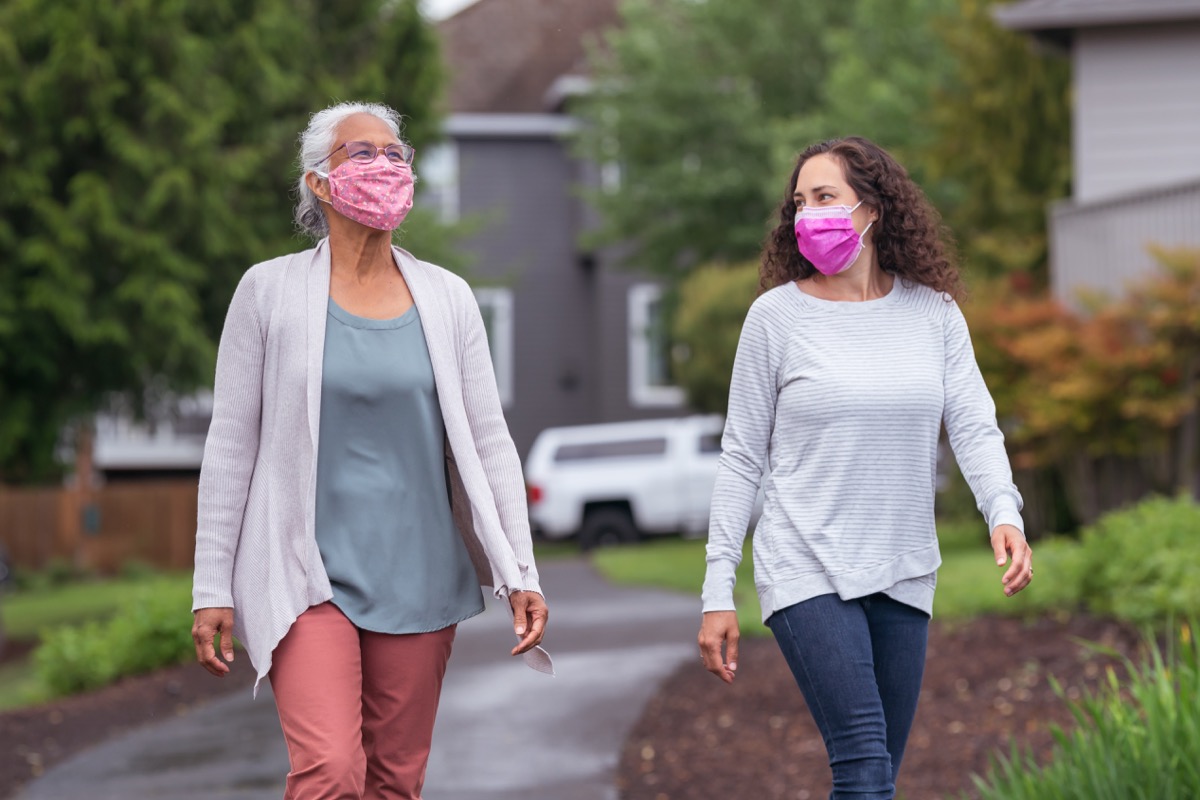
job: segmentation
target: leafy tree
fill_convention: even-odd
[[[820,99],[815,109],[799,117],[793,141],[782,143],[794,151],[809,142],[854,134],[868,137],[890,151],[922,180],[920,156],[936,146],[934,129],[925,118],[934,93],[951,81],[957,65],[938,30],[938,21],[956,12],[959,0],[855,0],[847,5],[849,17],[845,24],[831,29],[827,35],[828,48],[834,55],[820,84]]]
[[[981,370],[993,392],[1016,470],[1056,471],[1063,477],[1073,517],[1088,523],[1106,510],[1149,492],[1196,491],[1200,378],[1200,253],[1154,250],[1162,271],[1147,278],[1130,292],[1087,315],[1077,314],[1051,299],[1045,290],[1018,291],[1010,278],[990,281],[965,306]]]
[[[583,104],[582,151],[595,161],[619,163],[624,171],[619,188],[593,195],[604,222],[597,239],[634,243],[632,262],[671,278],[700,263],[742,260],[756,253],[797,151],[813,141],[852,134],[868,136],[893,152],[928,190],[962,244],[968,266],[989,275],[1021,270],[1044,278],[1046,259],[1045,215],[1047,202],[1067,194],[1069,183],[1069,66],[1062,56],[1039,51],[1027,37],[1001,29],[991,17],[992,0],[856,0],[835,4],[788,0],[624,0],[622,28],[610,33],[594,57],[598,88]]]
[[[192,389],[210,379],[215,342],[233,286],[249,264],[299,247],[290,218],[296,136],[310,113],[336,99],[360,98],[386,101],[411,118],[406,135],[419,146],[434,133],[433,105],[441,77],[435,37],[412,0],[346,0],[336,3],[282,0],[137,0],[64,4],[46,0],[12,0],[0,5],[0,249],[0,480],[35,480],[55,474],[54,447],[66,425],[84,418],[116,395],[139,401],[156,392]]]
[[[603,218],[601,241],[631,241],[638,247],[633,262],[665,275],[676,275],[700,262],[741,260],[756,252],[788,167],[777,165],[776,143],[799,115],[812,111],[820,101],[819,84],[834,56],[825,35],[830,25],[844,20],[843,4],[812,3],[807,0],[727,0],[719,3],[688,0],[625,0],[621,7],[623,26],[607,35],[604,47],[594,53],[597,89],[579,108],[587,122],[581,140],[582,151],[598,162],[618,162],[623,170],[620,190],[594,195]],[[789,141],[792,152],[801,143]]]
[[[966,265],[983,273],[1029,272],[1045,282],[1047,263],[1046,215],[1048,203],[1069,194],[1071,167],[1070,131],[1069,62],[1060,55],[1042,51],[1027,36],[1001,29],[990,16],[995,0],[958,0],[958,12],[942,17],[937,26],[956,66],[949,82],[935,94],[927,122],[935,132],[933,144],[923,155],[923,171],[937,182],[937,199],[960,242]]]
[[[742,325],[758,287],[758,266],[752,262],[734,266],[707,266],[695,270],[684,279],[679,288],[679,303],[673,322],[672,335],[682,356],[675,359],[673,375],[678,384],[685,390],[689,406],[699,412],[725,412],[727,408],[730,378]]]
[[[956,0],[858,0],[835,4],[790,0],[727,0],[718,3],[687,0],[626,0],[621,7],[623,23],[594,55],[598,89],[580,108],[588,123],[581,137],[582,151],[597,162],[619,162],[623,173],[619,189],[593,195],[605,222],[599,240],[634,242],[636,265],[673,277],[700,263],[743,260],[757,252],[797,153],[813,141],[852,134],[867,135],[904,158],[930,145],[933,129],[921,119],[934,88],[943,84],[954,67],[932,24],[938,16],[952,12]]]

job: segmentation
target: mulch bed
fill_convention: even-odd
[[[1141,639],[1132,628],[1087,615],[1067,615],[1027,622],[1003,618],[985,618],[954,625],[933,622],[921,700],[898,783],[899,797],[909,800],[939,800],[960,796],[977,797],[970,775],[986,772],[993,753],[1007,753],[1013,740],[1044,758],[1052,747],[1051,723],[1070,728],[1073,717],[1049,684],[1049,675],[1058,679],[1072,698],[1103,680],[1110,664],[1124,674],[1117,660],[1098,654],[1076,641],[1096,642],[1135,657]],[[619,766],[618,782],[623,800],[709,800],[713,798],[754,798],[758,800],[815,800],[828,797],[832,785],[824,745],[773,638],[744,641],[740,649],[738,678],[730,688],[695,663],[682,666],[651,700],[626,743]]]
[[[225,678],[216,679],[195,662],[165,669],[148,675],[129,678],[111,686],[86,694],[60,699],[44,705],[0,713],[0,798],[10,798],[24,784],[40,775],[47,769],[86,748],[132,728],[185,713],[194,706],[232,691],[249,691],[255,677],[248,660],[243,658]],[[4,654],[8,660],[24,654],[18,651]]]
[[[1075,640],[1097,642],[1125,654],[1135,654],[1140,638],[1131,628],[1082,614],[1028,622],[990,617],[956,625],[932,624],[922,699],[898,784],[905,800],[942,800],[962,792],[975,797],[969,775],[986,771],[991,753],[1008,751],[1010,738],[1044,756],[1051,746],[1050,724],[1070,725],[1071,716],[1046,679],[1054,674],[1073,696],[1102,680],[1113,659],[1098,655]],[[623,800],[709,800],[713,798],[754,798],[758,800],[819,800],[831,791],[824,744],[772,639],[746,640],[741,647],[739,679],[729,688],[695,664],[681,667],[651,700],[626,743],[619,766],[618,782]],[[11,798],[19,787],[70,756],[123,731],[172,716],[231,691],[248,691],[254,676],[244,659],[228,678],[216,680],[196,664],[181,665],[42,706],[0,713],[0,798]]]

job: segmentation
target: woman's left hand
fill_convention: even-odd
[[[1011,555],[1011,562],[1002,579],[1005,595],[1011,597],[1027,586],[1032,579],[1032,551],[1021,531],[1012,525],[999,525],[992,531],[991,539],[996,559],[997,566],[1003,566]]]
[[[548,618],[548,608],[543,597],[538,593],[530,591],[515,591],[510,594],[509,600],[514,616],[514,632],[522,639],[512,651],[513,656],[526,652],[542,642]]]

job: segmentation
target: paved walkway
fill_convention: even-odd
[[[546,644],[553,655],[558,676],[549,679],[506,657],[513,639],[504,607],[491,602],[486,613],[460,626],[443,693],[425,791],[428,800],[615,800],[614,771],[624,738],[658,684],[682,662],[694,657],[699,600],[650,590],[616,589],[603,582],[583,560],[569,559],[540,564],[551,609],[551,632]],[[222,698],[177,719],[137,730],[74,757],[27,787],[17,800],[280,800],[288,757],[268,690],[253,702],[246,691]]]

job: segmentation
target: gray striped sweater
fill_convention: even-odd
[[[754,573],[764,621],[775,611],[821,594],[836,593],[846,600],[879,592],[931,613],[939,555],[934,519],[937,443],[943,422],[957,459],[990,529],[1006,523],[1022,528],[1020,495],[1014,485],[993,403],[978,368],[964,318],[955,302],[930,288],[896,279],[889,295],[866,302],[829,302],[806,294],[791,282],[763,294],[751,307],[742,330],[733,371],[722,454],[712,502],[703,611],[732,610],[735,575],[757,491],[764,489],[764,509],[753,538]]]

